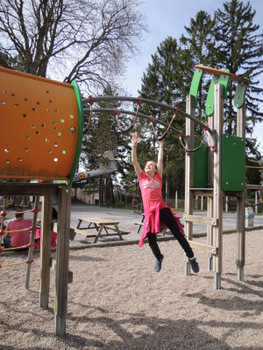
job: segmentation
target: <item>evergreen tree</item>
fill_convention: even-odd
[[[259,94],[263,90],[256,86],[260,83],[256,79],[262,72],[262,35],[256,35],[259,26],[252,24],[255,13],[249,3],[245,5],[237,0],[233,0],[229,3],[223,3],[224,11],[218,10],[213,18],[204,11],[198,12],[195,19],[191,19],[190,26],[185,28],[188,35],[180,38],[180,47],[175,39],[169,37],[158,46],[156,53],[152,56],[152,60],[143,76],[142,81],[141,96],[169,104],[173,104],[185,110],[185,98],[189,91],[195,64],[200,63],[210,66],[223,69],[229,69],[231,73],[243,74],[253,81],[247,90],[246,101],[247,109],[251,115],[247,119],[247,132],[252,133],[255,123],[262,120],[262,115],[259,111],[259,104],[262,100]],[[169,179],[169,183],[177,189],[184,187],[184,179],[182,175],[184,171],[184,155],[180,148],[175,134],[170,132],[165,143],[167,152],[165,158],[167,162],[164,173]],[[234,134],[236,117],[236,111],[233,107],[235,84],[229,82],[228,93],[225,109],[225,131],[230,134]],[[204,78],[198,99],[198,117],[208,119],[205,115],[205,97],[212,77]],[[149,159],[149,151],[146,150],[150,147],[153,156],[155,152],[154,143],[150,139],[144,122],[141,122],[142,134],[147,136],[145,145],[140,147],[139,159]],[[155,107],[147,107],[146,112],[169,122],[170,113],[163,113]],[[258,155],[256,141],[251,139],[247,142],[250,152]],[[176,118],[176,122],[180,121],[179,125],[184,126],[184,119]]]
[[[82,153],[81,156],[81,160],[87,170],[97,169],[103,160],[102,157],[104,152],[108,150],[112,150],[117,164],[118,174],[123,175],[125,174],[125,170],[128,166],[127,161],[127,152],[129,139],[127,135],[118,130],[114,113],[103,112],[99,113],[92,113],[91,124],[84,136]],[[116,174],[108,174],[110,175],[101,176],[99,181],[93,179],[93,184],[98,188],[100,195],[100,203],[103,204],[103,197],[108,201],[113,202],[113,195],[112,191],[114,182],[116,182]],[[97,105],[101,108],[110,108],[114,109],[117,105],[116,102],[102,101]],[[103,92],[103,96],[118,95],[108,86]],[[89,110],[90,106],[88,105],[84,110]],[[88,120],[90,112],[86,112]]]
[[[184,26],[188,36],[182,35],[180,39],[181,44],[182,48],[189,59],[192,67],[188,70],[183,71],[188,77],[189,81],[193,80],[192,79],[195,64],[202,64],[206,66],[214,67],[216,60],[215,39],[212,33],[212,31],[215,25],[215,21],[207,12],[203,11],[199,11],[194,20],[193,17],[190,21],[190,27]],[[205,93],[208,89],[208,85],[210,82],[203,80],[203,84],[200,85],[198,97],[198,118],[203,119],[205,116],[205,99],[206,95]]]
[[[211,18],[211,17],[207,12],[203,11],[199,11],[197,14],[195,19],[192,18],[190,21],[190,27],[185,26],[185,29],[189,37],[182,35],[180,41],[185,48],[187,55],[191,58],[192,62],[201,63],[205,65],[209,65],[213,64],[213,56],[210,54],[213,53],[214,43],[214,38],[211,32],[215,24],[215,20]]]
[[[259,76],[263,71],[262,65],[263,51],[263,47],[262,42],[263,34],[256,34],[261,26],[254,24],[254,20],[255,12],[249,2],[245,4],[243,1],[233,0],[232,1],[223,3],[223,10],[218,9],[215,14],[216,23],[213,33],[218,46],[218,51],[217,66],[220,68],[228,68],[231,73],[242,75],[251,80],[252,84],[248,88],[246,94],[247,121],[246,126],[246,132],[251,135],[257,122],[263,122],[263,114],[260,110],[259,103],[263,103],[262,95],[263,89],[259,87]],[[234,97],[236,86],[232,81],[229,84],[224,125],[226,133],[233,134],[235,129],[236,112],[232,102]],[[250,154],[260,157],[256,140],[247,138],[247,147]]]

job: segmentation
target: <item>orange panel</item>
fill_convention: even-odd
[[[40,178],[51,179],[67,179],[73,163],[77,145],[78,133],[78,108],[73,86],[43,78],[6,69],[0,67],[0,110],[1,130],[0,153],[0,178],[29,179],[36,179]]]
[[[201,69],[206,72],[210,74],[218,76],[222,75],[226,75],[230,76],[230,80],[236,81],[239,82],[239,81],[248,84],[252,83],[247,79],[241,76],[218,69],[205,66],[199,65],[195,65],[195,68],[200,69]]]

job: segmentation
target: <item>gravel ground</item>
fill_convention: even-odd
[[[91,349],[111,349],[125,350],[129,349],[170,350],[207,350],[230,349],[257,350],[262,349],[263,303],[262,245],[262,230],[254,230],[246,233],[246,253],[245,280],[241,282],[236,279],[236,234],[223,235],[223,258],[222,289],[215,290],[213,272],[207,270],[207,255],[202,251],[195,252],[200,265],[200,272],[187,277],[184,273],[184,259],[182,250],[176,241],[172,240],[159,243],[165,257],[160,273],[154,271],[154,259],[147,243],[141,249],[135,244],[131,245],[83,249],[70,249],[70,258],[69,267],[73,274],[73,283],[69,284],[68,297],[67,334],[63,340],[54,336],[54,272],[51,273],[49,308],[43,311],[39,306],[39,252],[35,252],[31,273],[29,290],[25,289],[26,255],[22,252],[1,257],[1,264],[19,264],[12,267],[0,269],[1,282],[0,291],[0,350],[19,349],[25,350],[32,349]],[[133,226],[128,226],[128,218],[133,222],[134,214],[126,211],[118,211],[118,217],[126,218],[126,223],[120,219],[120,227],[126,229],[133,227],[133,236],[139,236]],[[71,221],[73,226],[77,221],[76,216],[92,212],[89,207],[81,205],[73,206]],[[111,210],[103,209],[103,215],[113,215]],[[198,242],[205,242],[205,237],[195,238]],[[51,252],[54,258],[56,252]]]

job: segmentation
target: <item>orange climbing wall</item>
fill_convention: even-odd
[[[0,68],[0,119],[1,123],[0,134],[0,178],[27,179],[59,179],[66,180],[70,172],[76,151],[78,135],[78,108],[73,86],[69,84],[62,83],[39,77],[7,69]]]

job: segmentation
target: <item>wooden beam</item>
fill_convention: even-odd
[[[190,215],[184,214],[183,217],[184,221],[199,223],[204,224],[215,226],[219,225],[218,224],[218,220],[214,218],[204,217],[196,215]]]
[[[218,251],[218,248],[216,247],[201,243],[194,241],[189,241],[190,246],[194,249],[197,249],[202,250],[208,253],[215,255],[217,255]]]
[[[31,268],[32,263],[31,262],[33,258],[33,254],[34,248],[35,238],[37,222],[38,211],[39,203],[39,196],[36,196],[35,201],[34,213],[32,223],[32,230],[30,236],[30,246],[28,252],[28,263],[27,267],[26,280],[25,285],[26,289],[29,289],[29,285]]]
[[[55,313],[55,334],[60,337],[65,337],[66,329],[67,300],[68,298],[68,275],[69,253],[70,220],[71,202],[71,186],[67,187],[63,187],[59,188],[58,205],[58,227],[57,248],[56,271],[55,294],[55,305],[54,309]]]
[[[188,154],[190,155],[185,154],[185,215],[193,215],[193,192],[189,189],[193,187],[193,172],[194,174],[193,168],[194,162],[193,153]],[[194,122],[191,118],[186,118],[185,135],[186,133],[186,145],[188,149],[193,149],[194,145]],[[196,115],[195,114],[194,105],[195,101],[193,96],[187,95],[186,102],[186,112],[192,116]],[[191,221],[186,221],[184,228],[187,239],[191,240],[193,235],[193,225]],[[190,277],[190,264],[188,258],[185,257],[185,275]]]
[[[236,257],[237,273],[237,277],[239,281],[244,281],[245,252],[245,192],[242,192],[240,197],[237,198],[237,216],[236,220],[237,226],[237,240]],[[246,133],[246,112],[245,105],[237,110],[237,136],[241,137],[245,137]]]
[[[221,274],[222,270],[223,248],[223,203],[222,180],[222,143],[224,107],[223,104],[223,86],[218,83],[215,87],[215,92],[214,125],[214,129],[216,133],[217,137],[217,144],[216,151],[214,154],[214,178],[213,182],[214,194],[213,213],[213,217],[218,219],[218,225],[212,227],[213,235],[213,245],[218,246],[218,254],[215,256],[213,256],[214,278],[215,289],[221,289]]]
[[[238,82],[243,82],[247,84],[251,84],[251,81],[241,76],[218,69],[206,66],[199,65],[195,65],[195,68],[200,69],[204,70],[203,71],[215,76],[226,75],[230,76],[230,80],[232,80]]]
[[[1,183],[0,186],[0,195],[4,196],[21,195],[41,196],[50,195],[57,195],[58,193],[58,185],[56,184],[34,183],[13,183],[10,182],[6,183]],[[61,184],[60,186],[67,186],[62,184]]]
[[[52,208],[53,196],[46,196],[42,198],[41,224],[40,254],[40,277],[39,296],[40,306],[44,309],[48,308],[49,295],[50,287],[50,267],[51,245],[51,237],[52,215]]]
[[[190,188],[191,191],[194,196],[200,196],[209,197],[213,197],[213,189],[211,188]]]

